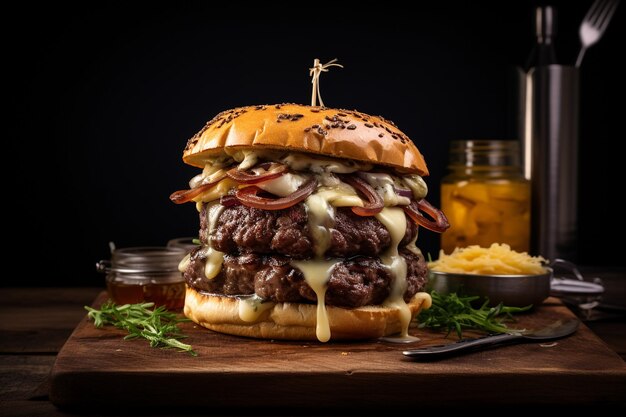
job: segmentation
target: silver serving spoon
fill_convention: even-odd
[[[552,340],[562,338],[573,334],[579,327],[580,321],[574,318],[563,320],[558,320],[539,330],[525,333],[512,333],[493,335],[475,339],[464,339],[452,344],[432,346],[422,348],[403,351],[403,354],[414,359],[427,360],[435,360],[454,355],[482,349],[487,347],[509,343],[530,342],[539,342]]]

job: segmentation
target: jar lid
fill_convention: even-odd
[[[180,262],[188,253],[185,249],[178,247],[133,247],[113,250],[111,260],[102,260],[97,263],[96,267],[99,272],[118,272],[124,274],[163,274],[167,273],[178,272],[178,266]]]
[[[181,248],[188,252],[189,252],[198,247],[199,247],[199,244],[194,242],[197,242],[197,238],[191,237],[181,237],[172,239],[167,242],[167,248]]]
[[[469,167],[476,166],[498,166],[521,167],[521,160],[519,142],[515,140],[456,140],[451,142],[450,146],[449,161],[450,166],[465,166]]]

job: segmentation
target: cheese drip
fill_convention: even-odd
[[[190,263],[190,255],[192,254],[187,254],[181,261],[178,266],[178,270],[182,273],[184,273],[187,269]]]
[[[411,241],[407,244],[406,249],[407,249],[416,255],[420,257],[424,257],[421,251],[417,246],[416,243],[419,233],[419,226],[418,228],[417,226],[415,235]]]
[[[392,275],[392,286],[389,295],[382,305],[398,310],[400,317],[402,328],[399,338],[389,339],[387,340],[400,342],[413,341],[416,339],[408,335],[408,329],[412,316],[411,310],[404,300],[404,294],[407,288],[407,265],[405,259],[399,254],[398,247],[406,232],[406,219],[405,214],[402,208],[393,207],[387,207],[375,216],[387,229],[391,236],[391,244],[388,250],[381,256],[381,260],[389,269]]]
[[[338,259],[326,260],[315,259],[306,261],[292,261],[291,264],[299,269],[304,276],[305,280],[315,293],[317,298],[316,325],[316,336],[320,342],[327,342],[330,338],[331,334],[330,329],[330,325],[325,304],[325,297],[328,281],[333,268],[339,261]]]
[[[331,241],[331,229],[334,225],[335,220],[333,208],[329,204],[327,199],[318,194],[313,194],[306,199],[305,206],[307,210],[309,228],[313,239],[316,258],[321,259],[326,251],[330,247]]]
[[[209,243],[203,250],[206,257],[205,270],[205,277],[208,279],[213,279],[218,275],[222,267],[224,257],[224,253],[216,250],[211,247]],[[217,220],[226,207],[216,201],[209,203],[209,204],[206,210],[207,222],[207,241],[213,232],[216,226]]]
[[[315,293],[317,298],[316,323],[316,335],[319,341],[327,342],[331,337],[330,326],[325,301],[328,281],[333,268],[339,261],[338,259],[324,260],[324,254],[331,245],[331,231],[335,221],[335,212],[325,195],[313,194],[306,199],[305,206],[307,210],[308,224],[314,244],[315,258],[311,260],[301,261],[292,261],[291,264],[302,272],[305,280]]]
[[[246,322],[256,322],[263,313],[273,307],[275,303],[268,301],[266,301],[254,293],[253,295],[239,298],[238,308],[238,312],[240,319]]]

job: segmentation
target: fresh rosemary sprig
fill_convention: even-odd
[[[174,348],[197,356],[191,345],[183,343],[179,340],[186,337],[180,330],[178,323],[189,321],[185,318],[179,318],[177,314],[166,310],[163,306],[153,309],[154,303],[145,303],[118,305],[109,300],[101,305],[100,310],[85,305],[89,318],[94,320],[94,325],[99,328],[105,325],[109,324],[121,329],[127,330],[129,334],[124,339],[130,339],[143,338],[149,341],[151,347],[168,348]]]
[[[461,340],[463,329],[473,329],[480,330],[490,333],[505,333],[513,331],[503,323],[513,319],[512,314],[525,311],[533,307],[530,305],[522,308],[505,306],[501,303],[495,307],[488,307],[488,299],[480,308],[476,309],[471,306],[472,302],[481,297],[475,296],[460,297],[455,292],[444,296],[433,290],[431,294],[433,302],[430,308],[421,312],[418,317],[419,327],[426,327],[439,330],[447,330],[448,334],[454,330]]]

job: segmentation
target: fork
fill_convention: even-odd
[[[575,67],[579,68],[586,50],[600,39],[605,31],[619,3],[619,0],[596,0],[592,5],[583,20],[579,32],[582,47],[578,56]]]

